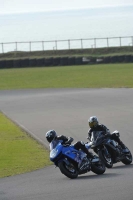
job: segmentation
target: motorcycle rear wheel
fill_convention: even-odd
[[[91,171],[94,172],[94,173],[99,175],[104,173],[106,169],[106,168],[103,162],[99,161],[101,162],[96,163],[92,163],[91,167]]]
[[[125,154],[125,158],[121,160],[122,163],[126,165],[131,164],[132,160],[132,155],[130,151],[128,152],[130,153]]]
[[[70,166],[68,165],[63,161],[59,163],[58,166],[62,174],[63,174],[69,178],[73,179],[78,177],[78,171],[74,166],[72,163]]]
[[[103,163],[104,163],[107,168],[112,168],[113,166],[113,162],[111,157],[109,158],[107,158],[105,154],[103,153],[105,152],[99,151],[98,153],[99,157]]]

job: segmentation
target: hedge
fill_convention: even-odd
[[[91,64],[110,63],[132,63],[133,61],[133,55],[118,55],[120,56],[115,56],[97,57],[99,58],[93,57],[59,57],[41,58],[36,58],[30,59],[28,58],[22,59],[4,60],[0,60],[0,69],[10,68],[14,68],[35,67],[39,66],[37,67],[43,66],[41,67],[48,66],[58,66],[75,65]]]

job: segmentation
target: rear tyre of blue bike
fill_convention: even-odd
[[[106,170],[105,164],[102,162],[100,161],[96,163],[92,163],[91,169],[92,173],[93,171],[94,173],[99,175],[104,173]]]

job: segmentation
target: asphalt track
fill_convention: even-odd
[[[27,130],[37,139],[44,144],[47,145],[45,138],[45,133],[50,129],[55,129],[59,135],[62,134],[73,137],[75,141],[80,140],[87,141],[86,136],[87,138],[88,125],[87,121],[90,115],[96,115],[101,123],[105,124],[112,132],[116,129],[120,131],[121,138],[131,151],[133,154],[133,89],[128,89],[124,88],[122,89],[50,89],[28,90],[0,91],[0,110],[6,114],[10,118]],[[60,173],[59,169],[52,166],[39,170],[33,172],[0,179],[0,200],[66,200],[70,199],[75,200],[108,200],[126,200],[124,199],[133,200],[133,164],[127,166],[121,163],[117,163],[112,169],[107,169],[104,175],[97,175],[91,172],[80,176],[76,179],[73,180],[69,179]]]

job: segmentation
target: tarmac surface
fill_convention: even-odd
[[[121,139],[133,153],[133,89],[122,88],[120,89],[108,89],[41,89],[4,91],[0,90],[0,110],[15,122],[32,134],[34,138],[35,138],[48,147],[48,144],[45,139],[45,133],[50,129],[54,129],[59,135],[62,134],[73,137],[75,142],[81,140],[87,143],[88,122],[88,118],[93,115],[96,115],[101,123],[105,124],[110,130],[112,132],[117,129],[120,133]],[[81,175],[76,179],[73,180],[69,179],[60,173],[59,169],[52,166],[32,172],[0,179],[0,200],[60,200],[66,200],[70,199],[75,200],[87,199],[102,200],[126,200],[124,199],[133,200],[133,164],[129,165],[125,165],[119,162],[120,163],[114,164],[113,169],[107,169],[103,175],[97,175],[91,172]]]

